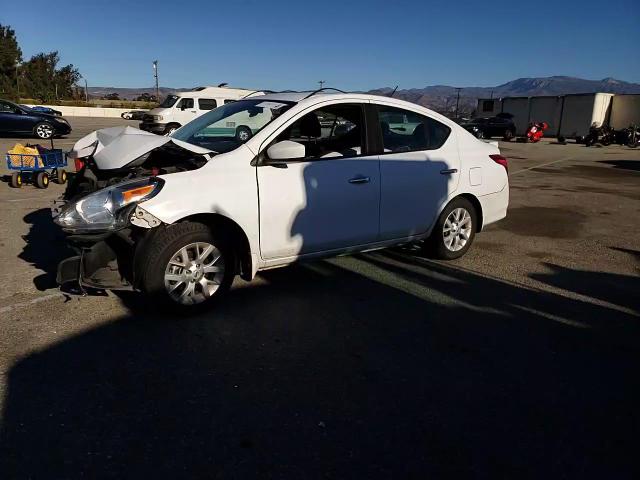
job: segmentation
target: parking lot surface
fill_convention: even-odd
[[[50,219],[49,204],[64,188],[53,183],[48,190],[0,184],[0,403],[0,478],[139,478],[143,476],[229,478],[402,478],[423,475],[487,478],[632,478],[639,422],[637,414],[640,316],[640,151],[618,146],[589,148],[546,141],[538,144],[500,143],[510,163],[511,198],[508,218],[478,235],[468,255],[454,262],[432,262],[410,246],[334,259],[262,273],[251,284],[238,279],[222,304],[196,318],[177,318],[155,309],[134,293],[79,297],[64,295],[55,286],[55,266],[69,253]],[[76,139],[97,128],[132,122],[122,120],[70,118],[74,132],[55,144],[68,149]],[[0,153],[16,144],[30,140],[0,138]]]

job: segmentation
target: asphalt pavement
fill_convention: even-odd
[[[208,313],[188,320],[157,311],[136,293],[78,297],[62,294],[55,286],[55,266],[68,253],[49,216],[49,204],[64,188],[53,183],[48,190],[0,184],[0,261],[0,478],[352,478],[470,477],[475,478],[633,478],[638,434],[640,299],[640,151],[618,146],[588,148],[545,141],[539,144],[501,143],[501,151],[510,161],[511,199],[508,218],[478,235],[468,255],[454,262],[432,262],[410,246],[333,259],[266,272],[250,283],[238,279],[229,295]],[[55,143],[66,149],[79,137],[97,128],[135,121],[71,118],[73,134]],[[18,139],[0,138],[0,153],[9,149]]]

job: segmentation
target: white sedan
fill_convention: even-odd
[[[315,92],[271,94],[237,101],[215,109],[179,129],[170,137],[150,137],[132,128],[93,134],[75,147],[84,167],[103,171],[95,176],[105,178],[108,172],[125,172],[135,178],[100,189],[66,205],[55,219],[81,254],[61,262],[57,278],[61,284],[72,281],[85,287],[128,288],[143,291],[168,304],[189,309],[209,303],[228,289],[237,274],[250,281],[260,270],[284,266],[299,261],[420,241],[428,252],[439,259],[455,259],[467,253],[477,232],[506,216],[509,197],[507,162],[495,144],[480,141],[449,119],[420,106],[392,98],[360,94]],[[118,274],[107,282],[108,273]]]

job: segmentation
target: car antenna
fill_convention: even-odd
[[[389,97],[393,97],[398,88],[398,85],[396,85],[392,92],[389,95]]]

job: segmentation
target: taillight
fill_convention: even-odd
[[[488,156],[497,163],[503,166],[508,173],[508,159],[498,154],[493,154]]]
[[[76,158],[74,161],[75,165],[75,169],[77,173],[78,172],[84,167],[84,162],[82,159]]]

